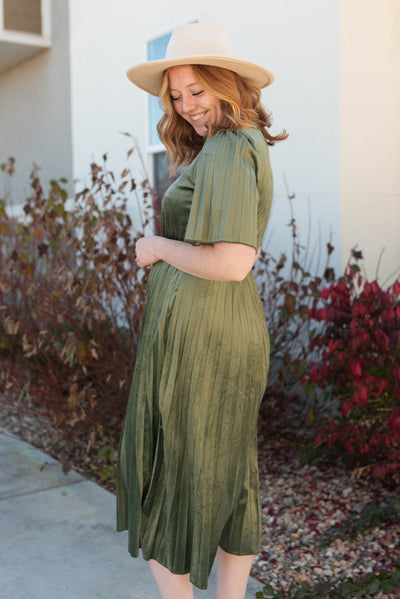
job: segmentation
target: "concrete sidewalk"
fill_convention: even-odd
[[[0,441],[0,599],[159,599],[159,594],[148,565],[142,558],[132,559],[128,554],[126,533],[115,533],[115,498],[113,494],[74,472],[63,474],[60,464],[48,455],[2,430]],[[195,589],[195,599],[212,599],[215,595],[216,576],[213,570],[207,592]],[[250,578],[246,599],[254,599],[256,591],[263,587],[256,581]]]

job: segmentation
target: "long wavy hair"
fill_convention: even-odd
[[[164,73],[163,82],[160,94],[160,103],[164,113],[157,126],[159,136],[166,148],[170,164],[171,175],[182,165],[190,164],[200,151],[204,143],[212,134],[221,129],[234,130],[241,128],[257,127],[261,130],[268,145],[273,145],[278,141],[285,140],[288,136],[285,130],[273,137],[267,130],[271,125],[271,116],[261,104],[261,91],[257,86],[244,80],[241,76],[229,70],[219,67],[200,65],[191,65],[196,78],[201,86],[220,100],[223,119],[219,125],[211,125],[206,138],[200,136],[188,122],[175,111],[169,89],[168,70]]]

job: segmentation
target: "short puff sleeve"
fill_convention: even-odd
[[[230,131],[224,130],[216,133],[205,143],[193,166],[194,190],[192,203],[185,235],[185,241],[193,243],[216,243],[221,241],[245,244],[257,249],[257,217],[259,198],[257,183],[257,153],[243,131]]]

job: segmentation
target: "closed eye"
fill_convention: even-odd
[[[193,91],[192,96],[199,96],[204,93],[204,90],[202,90],[198,92],[194,92]],[[181,97],[180,96],[176,97],[174,97],[171,95],[170,97],[172,102],[175,102],[181,99]]]

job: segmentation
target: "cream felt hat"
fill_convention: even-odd
[[[159,96],[162,84],[164,70],[174,66],[190,64],[207,65],[221,67],[237,73],[244,79],[256,85],[261,89],[273,83],[274,78],[273,74],[265,68],[254,63],[235,58],[233,45],[227,34],[220,27],[197,23],[183,26],[173,31],[167,47],[165,59],[150,61],[133,67],[127,71],[128,78],[137,86],[155,96]]]

